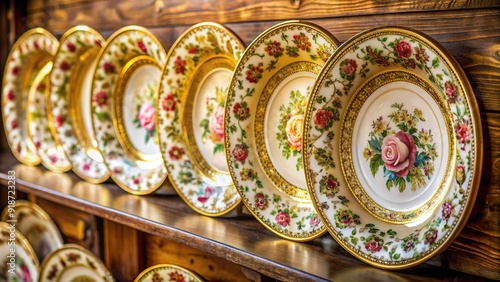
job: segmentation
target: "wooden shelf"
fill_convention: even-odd
[[[434,266],[427,263],[410,269],[399,271],[387,271],[368,266],[347,253],[327,234],[308,243],[298,243],[282,239],[262,226],[252,216],[242,216],[234,218],[213,218],[200,215],[193,211],[176,195],[159,195],[137,196],[126,193],[113,183],[107,183],[99,185],[90,184],[79,179],[74,173],[56,174],[41,167],[29,167],[22,165],[9,153],[2,153],[0,157],[0,184],[7,185],[8,171],[15,170],[17,190],[121,224],[137,230],[162,237],[217,256],[274,279],[290,281],[331,280],[336,281],[351,280],[355,281],[376,277],[377,281],[393,281],[397,279],[412,281],[481,281],[481,279],[470,275]]]

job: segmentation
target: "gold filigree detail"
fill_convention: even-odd
[[[455,160],[456,145],[455,142],[450,141],[449,145],[450,147],[446,156],[446,163],[445,172],[434,193],[426,202],[415,208],[407,211],[399,211],[390,209],[382,206],[369,196],[360,182],[354,166],[352,151],[353,134],[355,123],[362,107],[370,96],[378,89],[383,86],[395,82],[402,81],[414,84],[427,93],[430,98],[436,103],[440,110],[444,120],[445,124],[446,133],[451,141],[453,138],[453,126],[451,113],[447,109],[446,102],[433,86],[419,76],[413,73],[401,70],[393,70],[378,74],[371,78],[358,88],[351,98],[345,111],[345,115],[342,121],[340,133],[339,151],[341,155],[341,167],[348,186],[352,194],[357,200],[368,212],[379,220],[395,224],[402,224],[413,222],[434,209],[441,201],[448,190],[451,174],[450,169]]]

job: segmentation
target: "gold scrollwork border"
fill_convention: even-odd
[[[451,113],[447,109],[446,102],[433,86],[428,82],[419,76],[413,73],[401,70],[390,70],[378,74],[372,77],[361,86],[356,91],[352,96],[346,108],[344,117],[341,123],[340,134],[339,150],[341,157],[341,168],[347,184],[352,194],[364,209],[379,220],[394,224],[404,224],[417,220],[422,216],[433,210],[440,202],[448,190],[451,179],[450,166],[455,162],[456,146],[453,135],[453,125]],[[352,138],[355,122],[363,105],[370,96],[378,89],[383,86],[398,81],[404,81],[416,85],[426,92],[438,106],[444,119],[446,132],[450,141],[444,176],[438,185],[438,187],[431,197],[424,203],[416,208],[406,211],[397,211],[386,208],[379,204],[370,197],[360,183],[355,170],[352,152]]]

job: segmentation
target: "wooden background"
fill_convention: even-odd
[[[412,28],[430,35],[452,54],[463,68],[471,84],[480,108],[483,128],[484,161],[480,187],[476,204],[466,226],[454,243],[441,255],[433,259],[429,263],[485,277],[500,279],[499,269],[500,261],[500,0],[470,1],[434,1],[430,0],[414,1],[322,0],[318,1],[302,0],[219,0],[199,0],[195,1],[173,0],[140,0],[65,0],[21,1],[15,0],[16,13],[22,13],[22,20],[13,27],[4,22],[4,11],[0,24],[2,28],[0,38],[2,71],[6,54],[15,39],[27,28],[44,27],[58,37],[75,25],[88,25],[107,37],[118,29],[127,25],[140,25],[149,29],[159,37],[167,49],[183,31],[193,24],[205,21],[212,21],[224,24],[235,32],[247,45],[264,30],[281,21],[295,19],[309,20],[327,29],[342,42],[364,30],[381,26],[394,25]],[[0,142],[3,151],[9,150],[3,135]],[[1,0],[0,8],[4,8],[8,0]],[[4,33],[7,28],[8,36]]]

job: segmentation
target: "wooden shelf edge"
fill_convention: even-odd
[[[424,264],[407,270],[395,271],[382,270],[367,265],[348,254],[327,234],[310,242],[298,243],[282,239],[266,229],[251,217],[227,218],[212,218],[200,215],[191,210],[178,196],[155,195],[151,196],[135,196],[125,192],[112,183],[96,185],[87,183],[81,180],[73,173],[56,174],[39,167],[28,167],[18,164],[16,160],[8,154],[0,154],[0,184],[6,186],[8,182],[8,170],[16,170],[16,188],[20,191],[112,221],[144,232],[163,237],[220,257],[274,279],[292,281],[330,281],[340,277],[373,273],[385,278],[398,277],[415,281],[441,281],[445,278],[452,278],[456,281],[482,281],[478,277],[428,264]]]

